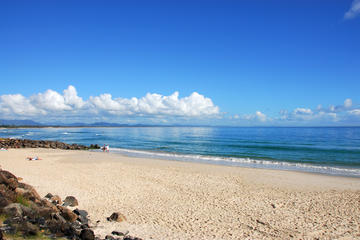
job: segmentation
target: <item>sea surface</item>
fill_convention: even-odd
[[[144,157],[182,161],[197,162],[246,167],[291,170],[348,176],[360,177],[360,127],[317,127],[313,128],[303,127],[292,128],[288,127],[168,127],[122,127],[120,128],[33,128],[11,129],[0,129],[0,137],[42,140],[56,140],[68,143],[110,145],[110,152],[139,157]]]

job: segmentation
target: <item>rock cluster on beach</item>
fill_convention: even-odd
[[[74,144],[67,144],[62,142],[56,141],[36,140],[22,139],[18,139],[0,138],[0,148],[50,148],[57,149],[78,150],[99,149],[100,147],[99,145],[95,144],[96,145],[91,144],[89,147],[84,145]]]
[[[88,213],[84,210],[76,209],[72,210],[70,207],[75,208],[78,204],[77,198],[69,196],[62,201],[60,197],[49,193],[42,199],[32,186],[22,182],[10,172],[0,169],[0,239],[12,239],[15,235],[19,240],[18,236],[25,238],[31,237],[45,239],[64,238],[76,240],[89,240],[102,239],[95,236],[88,217]],[[125,233],[114,231],[103,239],[114,240],[141,240],[138,238],[129,236]],[[113,213],[108,220],[117,221],[126,218],[119,213]]]

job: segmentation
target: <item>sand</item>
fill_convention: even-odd
[[[360,239],[360,179],[312,174],[287,171],[243,168],[184,162],[137,158],[99,152],[44,149],[11,149],[7,151],[0,151],[0,165],[36,188],[42,197],[49,192],[64,198],[69,195],[75,196],[79,202],[79,208],[87,210],[93,223],[100,220],[95,232],[100,236],[115,230],[128,231],[133,235],[147,239],[315,239]],[[114,210],[123,213],[127,218],[127,222],[117,223],[110,223],[105,220]],[[27,161],[26,156],[40,156],[43,160],[38,161]]]

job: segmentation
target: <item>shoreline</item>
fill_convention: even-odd
[[[192,154],[188,154],[159,151],[119,148],[112,148],[111,154],[118,154],[122,156],[138,158],[147,158],[168,161],[174,161],[205,164],[222,166],[236,167],[254,169],[265,169],[277,171],[290,171],[304,173],[317,174],[329,176],[349,177],[354,178],[360,178],[360,173],[353,173],[350,171],[360,171],[359,168],[348,168],[340,166],[319,165],[306,163],[296,162],[277,161],[239,158],[233,157],[228,157]],[[238,161],[233,161],[233,159],[240,160]],[[349,171],[349,174],[344,172]],[[321,169],[327,169],[322,171]],[[334,169],[331,171],[328,169]]]
[[[11,171],[35,187],[42,197],[49,192],[63,197],[71,195],[78,199],[80,208],[87,209],[93,222],[100,220],[99,226],[93,230],[99,235],[115,230],[124,231],[128,230],[131,234],[146,239],[245,239],[332,238],[360,238],[360,180],[355,178],[276,170],[244,168],[197,163],[161,160],[145,158],[137,158],[91,151],[29,148],[25,149],[10,149],[6,151],[0,151],[0,163],[2,168]],[[127,217],[127,222],[117,223],[108,223],[105,218],[117,210]],[[36,155],[44,159],[39,161],[26,161],[27,155]]]

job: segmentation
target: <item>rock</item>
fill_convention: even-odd
[[[18,186],[18,182],[16,177],[10,173],[2,170],[1,172],[0,170],[0,184],[3,184],[8,187],[12,190],[15,190]],[[12,177],[13,176],[15,177]]]
[[[18,186],[18,182],[17,178],[9,178],[8,181],[8,187],[13,190],[15,190]]]
[[[50,199],[54,196],[50,193],[49,192],[46,196],[45,194],[45,198]]]
[[[81,230],[82,229],[90,228],[88,224],[82,224],[81,226]]]
[[[109,221],[114,221],[119,222],[126,221],[126,217],[122,214],[118,212],[114,212],[111,216],[106,219]]]
[[[45,224],[50,231],[58,236],[72,236],[76,234],[76,229],[73,228],[70,223],[65,220],[59,213],[54,213],[56,214],[52,214],[52,218],[46,221]]]
[[[86,226],[89,222],[89,219],[86,217],[84,217],[80,215],[80,217],[79,215],[77,219],[80,223],[81,221],[81,224],[86,224]]]
[[[23,194],[21,195],[25,198],[31,201],[36,202],[40,202],[40,197],[37,192],[33,189],[34,190],[25,190]]]
[[[112,231],[111,233],[112,235],[121,236],[126,236],[129,232],[130,231],[126,231],[125,233],[117,231]]]
[[[84,210],[75,209],[73,212],[78,215],[80,216],[87,217],[88,216],[88,212]]]
[[[19,228],[18,229],[26,236],[30,235],[35,236],[39,230],[39,228],[35,225],[29,222],[25,221],[19,226]]]
[[[5,207],[11,203],[12,202],[8,199],[0,192],[0,207],[1,209]]]
[[[0,193],[2,196],[2,197],[11,202],[16,202],[17,194],[16,195],[15,191],[10,190],[6,185],[2,184],[0,184]]]
[[[6,177],[7,179],[14,178],[12,179],[17,179],[17,177],[8,171],[4,170],[0,170],[0,173]]]
[[[60,224],[65,224],[66,222],[66,220],[59,214],[61,213],[52,213],[51,216],[51,218],[55,220]]]
[[[84,228],[81,232],[80,237],[81,240],[94,240],[95,238],[94,232],[91,229],[87,228],[85,230]]]
[[[73,212],[74,213],[77,215],[78,215],[78,216],[77,220],[83,224],[88,224],[89,221],[87,217],[88,215],[88,213],[84,210],[75,209]]]
[[[16,217],[22,217],[23,211],[21,206],[22,206],[21,204],[17,203],[13,203],[11,204],[10,204],[3,209],[3,213],[7,215],[7,216]]]
[[[116,240],[116,238],[114,238],[114,237],[110,235],[106,235],[105,238],[105,240]]]
[[[61,202],[62,202],[60,197],[58,195],[54,195],[50,200],[52,203],[56,205],[57,204],[61,204]]]
[[[23,139],[2,139],[0,143],[0,147],[9,148],[56,148],[63,149],[82,150],[86,150],[90,148],[88,147],[83,145],[73,144],[72,145],[56,141],[42,141]]]
[[[32,199],[36,199],[40,200],[41,198],[39,194],[37,192],[31,185],[24,183],[19,183],[18,186],[20,188],[22,188],[28,191],[28,197]]]
[[[78,217],[78,215],[77,215],[71,211],[71,210],[67,208],[62,206],[58,206],[58,207],[60,211],[60,215],[66,220],[70,222],[74,222]]]
[[[140,238],[130,236],[126,236],[122,239],[125,240],[143,240]]]
[[[65,203],[62,205],[66,206],[70,206],[73,207],[78,206],[78,202],[76,198],[72,196],[67,196],[63,202]]]
[[[23,195],[27,190],[26,190],[22,188],[17,187],[15,190],[15,193],[19,195]]]

